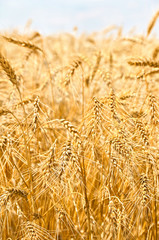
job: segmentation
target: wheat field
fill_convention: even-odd
[[[101,32],[77,36],[75,30],[73,34],[67,33],[55,34],[51,36],[44,36],[36,32],[21,35],[16,31],[1,33],[0,38],[0,158],[0,240],[8,240],[83,240],[88,239],[111,240],[155,240],[159,239],[159,143],[159,107],[158,103],[159,95],[159,45],[158,38],[153,36],[151,32],[159,15],[157,11],[147,29],[147,35],[136,35],[131,32],[130,37],[123,37],[122,28],[112,26]]]

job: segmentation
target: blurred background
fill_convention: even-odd
[[[72,32],[74,27],[77,27],[79,33],[85,32],[86,33],[103,30],[110,25],[122,26],[124,34],[127,34],[131,31],[138,34],[145,34],[147,26],[152,17],[159,8],[159,0],[55,0],[0,0],[0,31],[7,30],[18,29],[22,33],[26,32],[29,29],[38,31],[42,34],[49,34],[63,32]],[[154,28],[152,34],[157,34],[159,37],[159,21],[158,21]]]

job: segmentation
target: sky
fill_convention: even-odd
[[[38,31],[42,34],[48,34],[64,32],[71,32],[75,26],[78,27],[78,31],[81,33],[85,32],[89,33],[106,29],[108,26],[113,25],[122,26],[125,34],[129,32],[132,28],[137,33],[141,34],[146,33],[147,26],[152,17],[159,8],[159,0],[0,0],[0,31],[17,29],[23,34],[26,30],[26,25],[28,21],[31,23],[30,30],[34,30]],[[152,32],[159,34],[159,18],[158,22]]]

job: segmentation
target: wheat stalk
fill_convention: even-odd
[[[157,20],[159,16],[159,11],[157,11],[150,22],[147,28],[147,36],[149,36]]]

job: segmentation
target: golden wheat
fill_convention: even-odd
[[[6,36],[1,35],[0,42],[0,154],[0,239],[25,240],[36,239],[81,240],[131,240],[138,239],[157,240],[159,235],[158,221],[159,209],[159,150],[158,146],[159,138],[159,110],[158,106],[159,80],[159,63],[157,59],[158,51],[158,39],[154,37],[150,39],[140,36],[121,37],[121,29],[117,28],[117,35],[106,35],[111,28],[101,33],[83,34],[77,37],[66,33],[50,36],[43,36],[36,32],[29,35],[15,36],[15,32],[6,33]],[[158,12],[148,27],[147,37],[151,32],[158,16]]]

